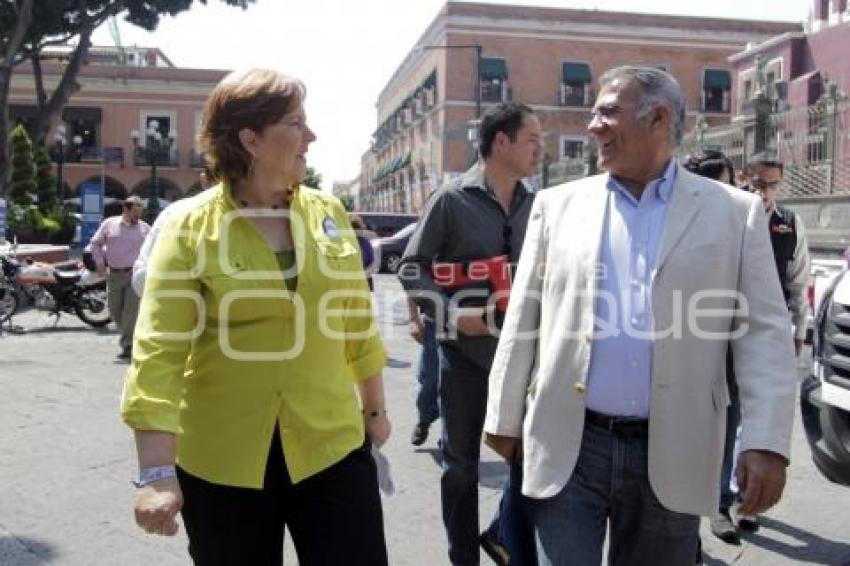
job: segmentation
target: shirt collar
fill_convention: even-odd
[[[660,177],[652,180],[647,184],[647,188],[654,191],[655,197],[665,203],[669,202],[678,173],[678,165],[675,159],[671,157],[668,162]],[[618,180],[614,176],[609,174],[607,186],[610,190],[616,190],[636,202],[636,200],[630,191]]]
[[[489,187],[486,181],[483,164],[478,161],[463,174],[460,187],[478,189],[495,198],[495,194],[492,188]],[[533,192],[521,178],[517,183],[516,190],[514,194],[514,199],[529,193]]]

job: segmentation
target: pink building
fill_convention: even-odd
[[[152,179],[151,152],[145,150],[147,131],[155,121],[166,147],[155,156],[158,194],[161,199],[174,200],[196,190],[202,161],[196,142],[204,102],[212,88],[228,71],[176,68],[158,48],[126,48],[120,52],[115,48],[93,47],[87,65],[81,70],[78,80],[82,88],[74,94],[62,113],[66,142],[64,154],[63,182],[66,199],[77,196],[82,183],[104,179],[106,196],[120,199],[132,194],[148,198]],[[35,113],[34,78],[28,65],[22,65],[14,76],[10,93],[10,116],[12,124],[29,120]],[[45,61],[43,65],[45,85],[49,92],[58,83],[63,66],[62,49],[53,54],[58,60]],[[59,124],[53,124],[48,137],[54,158],[58,157],[58,145],[52,145]],[[133,134],[139,135],[134,143]]]
[[[804,31],[790,31],[761,42],[748,45],[747,49],[730,57],[729,61],[733,69],[733,91],[736,95],[737,103],[733,109],[736,115],[746,114],[745,103],[753,98],[756,81],[756,62],[760,56],[764,62],[768,97],[775,99],[791,108],[800,108],[814,104],[823,95],[825,79],[838,86],[840,92],[850,95],[850,66],[846,60],[850,51],[850,11],[847,0],[812,0],[809,20]]]

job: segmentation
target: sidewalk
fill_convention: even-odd
[[[139,566],[183,566],[189,563],[184,535],[169,539],[146,535],[134,525],[131,510],[132,488],[128,481],[137,472],[131,433],[119,420],[118,405],[126,365],[116,362],[117,333],[92,331],[73,316],[63,315],[54,330],[52,319],[40,312],[27,312],[14,320],[26,329],[25,335],[0,334],[0,487],[0,565]],[[397,494],[384,502],[386,532],[391,564],[402,566],[441,566],[448,563],[439,502],[439,471],[436,448],[438,426],[432,427],[431,438],[417,450],[409,444],[409,434],[416,420],[414,406],[415,385],[414,366],[419,347],[408,337],[406,308],[394,277],[379,276],[376,302],[380,311],[380,323],[391,358],[385,372],[388,408],[395,432],[385,450],[392,465]],[[703,521],[703,537],[708,564],[782,565],[789,564],[850,564],[850,491],[826,482],[814,469],[798,418],[793,439],[793,458],[785,500],[765,518],[762,530],[746,539],[742,547],[728,547],[708,533],[707,521]],[[495,509],[505,468],[487,449],[481,467],[481,523],[486,525]],[[291,542],[287,542],[286,565],[296,564]]]

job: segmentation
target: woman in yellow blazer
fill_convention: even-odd
[[[228,75],[212,92],[205,106],[200,142],[221,183],[201,195],[195,208],[177,213],[164,227],[151,256],[121,408],[124,421],[134,429],[141,471],[134,503],[137,523],[149,533],[169,535],[177,532],[176,514],[180,512],[188,534],[190,556],[198,565],[281,565],[284,527],[289,528],[301,564],[387,564],[380,497],[369,443],[382,444],[389,436],[381,373],[386,356],[378,335],[356,239],[341,204],[334,198],[299,184],[305,170],[305,153],[315,136],[307,125],[303,107],[304,87],[300,81],[265,69]]]

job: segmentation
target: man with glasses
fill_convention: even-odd
[[[807,330],[806,325],[808,310],[804,294],[809,279],[810,263],[805,227],[800,217],[793,211],[777,203],[777,196],[782,185],[784,169],[783,164],[776,156],[763,152],[752,157],[747,164],[747,173],[750,190],[761,197],[767,214],[773,251],[783,293],[790,312],[795,330],[794,341],[796,355],[800,355]]]
[[[443,428],[441,442],[443,465],[441,488],[443,517],[448,539],[450,562],[459,565],[479,565],[478,476],[481,439],[487,395],[487,380],[497,342],[493,321],[497,318],[485,289],[446,289],[435,276],[434,264],[463,264],[472,266],[478,260],[488,260],[505,254],[514,265],[518,261],[534,195],[520,180],[536,172],[540,164],[542,132],[539,120],[527,105],[508,103],[494,107],[483,116],[479,129],[481,161],[430,199],[400,263],[399,279],[427,318],[435,321],[439,347],[440,384],[439,395]],[[480,541],[486,552],[500,564],[507,563],[506,551],[493,540],[492,531],[488,530]],[[510,549],[512,540],[502,540],[508,549],[512,566],[522,563]],[[506,497],[502,509],[512,506],[510,497]],[[527,540],[533,551],[533,542],[529,533]]]
[[[809,278],[810,264],[805,227],[799,215],[777,203],[777,198],[782,185],[784,169],[783,164],[776,156],[768,152],[755,154],[748,162],[745,171],[748,183],[744,188],[761,197],[767,215],[773,254],[783,294],[794,328],[794,346],[796,356],[800,356],[806,335],[808,306],[804,295]],[[730,519],[729,510],[735,499],[737,485],[730,480],[735,477],[735,469],[728,470],[724,461],[724,472],[721,477],[720,517]],[[742,531],[755,532],[759,527],[757,515],[739,512],[736,516],[738,526]],[[737,396],[733,395],[731,409],[740,415]],[[735,437],[733,432],[731,437],[727,433],[727,442]]]
[[[678,165],[673,155],[682,138],[686,112],[685,95],[670,74],[651,67],[624,66],[604,72],[588,129],[598,148],[598,164],[606,173],[542,191],[535,200],[490,378],[484,441],[508,460],[522,452],[523,492],[534,528],[539,565],[600,565],[608,537],[608,563],[614,566],[693,565],[698,545],[699,515],[716,514],[723,439],[729,395],[724,371],[727,348],[731,344],[743,415],[738,474],[745,491],[741,512],[760,513],[778,502],[784,486],[793,419],[796,382],[790,324],[771,257],[766,218],[760,201],[751,194],[691,173]]]

